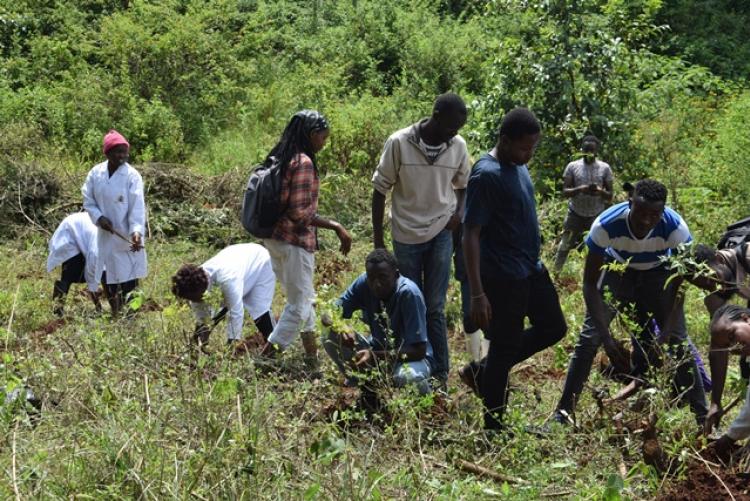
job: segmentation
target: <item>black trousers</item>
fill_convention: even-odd
[[[498,429],[502,427],[502,418],[507,402],[507,389],[509,372],[513,366],[542,350],[555,344],[564,337],[567,327],[557,293],[546,269],[542,270],[524,279],[518,280],[483,277],[483,288],[492,308],[492,319],[485,335],[491,341],[488,355],[481,376],[480,392],[485,406],[484,424],[486,429]],[[524,330],[524,322],[527,317],[532,325]]]

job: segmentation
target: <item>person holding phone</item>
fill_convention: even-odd
[[[599,139],[592,135],[586,135],[582,141],[582,158],[569,163],[566,167],[563,176],[564,181],[563,190],[563,196],[570,199],[569,203],[568,212],[563,225],[564,230],[560,241],[554,266],[555,274],[560,273],[567,259],[570,250],[579,246],[582,241],[583,234],[589,230],[596,217],[611,204],[613,193],[613,177],[610,165],[596,158],[600,145]]]

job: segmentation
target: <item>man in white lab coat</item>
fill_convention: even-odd
[[[96,274],[97,256],[96,228],[86,212],[79,212],[65,217],[52,236],[49,242],[49,253],[47,263],[47,271],[49,272],[61,265],[61,278],[54,283],[53,298],[55,304],[54,311],[56,315],[62,316],[64,303],[71,284],[76,283],[87,283],[87,293],[96,306],[97,310],[101,309],[99,301],[98,290],[101,274]]]
[[[114,315],[120,311],[128,294],[138,286],[138,279],[147,276],[147,258],[143,243],[143,235],[146,223],[146,215],[143,184],[140,174],[127,163],[129,152],[129,143],[118,131],[111,130],[104,137],[103,151],[108,160],[93,167],[90,171],[82,188],[84,207],[91,219],[98,227],[98,255],[96,273],[100,273],[106,268],[107,295]]]
[[[229,246],[200,266],[184,264],[173,277],[173,293],[178,297],[189,300],[198,321],[194,340],[202,344],[207,343],[211,328],[207,323],[212,319],[215,326],[228,311],[229,321],[227,329],[227,343],[234,348],[235,353],[245,352],[253,345],[262,346],[273,330],[274,324],[271,314],[271,306],[274,295],[276,279],[272,268],[270,254],[263,246],[252,243],[247,243]],[[248,312],[262,336],[262,341],[253,344],[253,338],[242,341],[242,331],[244,319],[244,309]],[[206,293],[214,286],[219,287],[223,297],[222,310],[212,316],[213,312],[205,300]]]

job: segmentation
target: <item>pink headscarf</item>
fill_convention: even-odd
[[[130,146],[128,142],[125,137],[115,130],[111,129],[104,137],[103,142],[103,151],[105,156],[109,150],[119,145],[124,145],[129,148]]]

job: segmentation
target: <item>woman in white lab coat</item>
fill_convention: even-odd
[[[139,173],[127,163],[129,152],[129,142],[117,131],[111,130],[104,136],[103,151],[108,160],[92,167],[82,188],[84,208],[98,228],[97,242],[98,246],[97,275],[106,268],[106,290],[113,313],[119,313],[128,294],[138,286],[138,279],[147,276],[147,258],[143,243],[143,235],[146,223],[144,192],[142,179]]]

